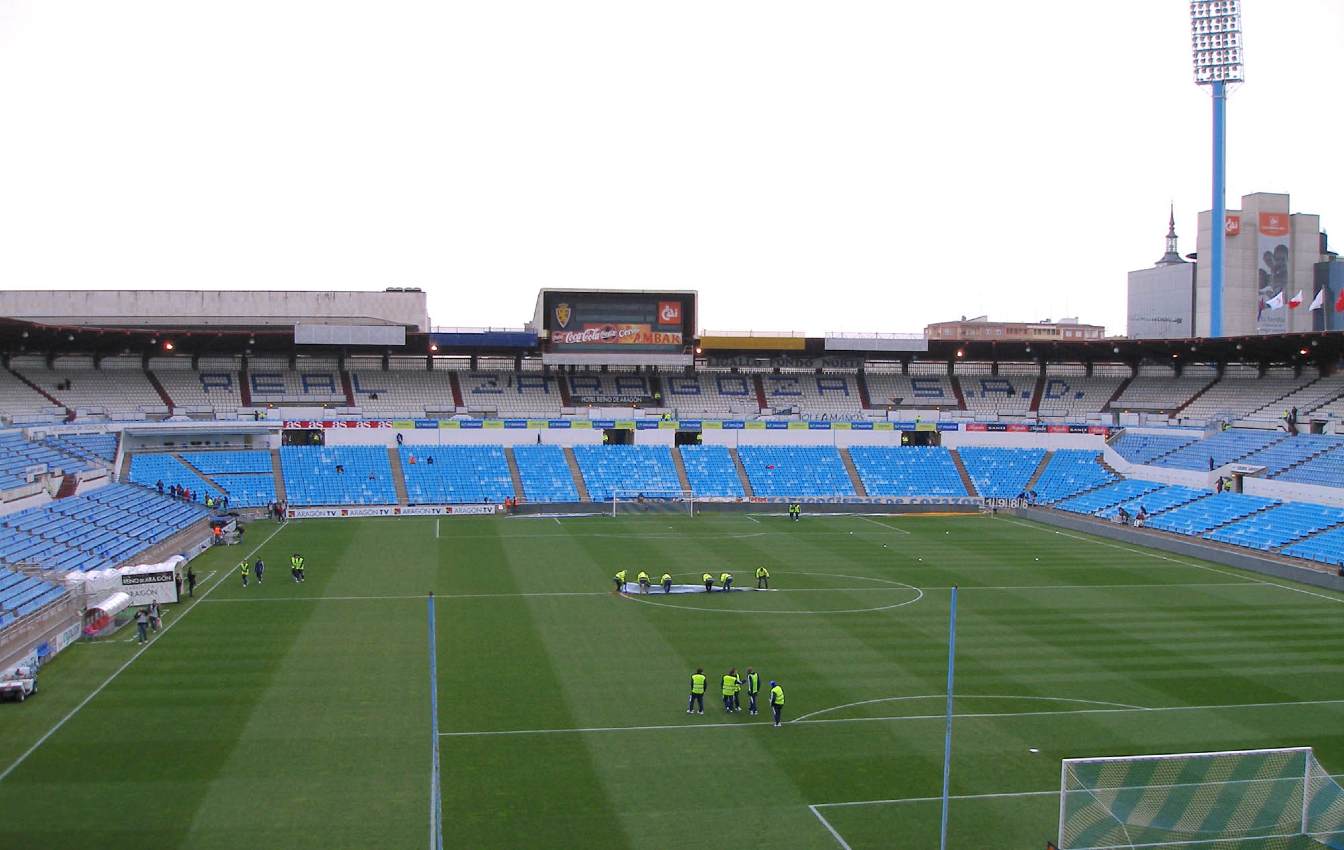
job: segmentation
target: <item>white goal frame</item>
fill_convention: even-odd
[[[689,490],[664,491],[651,493],[643,490],[622,490],[612,490],[611,503],[611,517],[618,517],[619,507],[622,503],[626,504],[637,503],[642,495],[650,505],[673,505],[677,503],[684,503],[689,516],[696,516],[695,496],[693,492]]]
[[[1209,759],[1224,756],[1241,756],[1259,754],[1304,754],[1304,769],[1302,777],[1302,807],[1299,834],[1308,835],[1309,819],[1310,788],[1312,777],[1312,765],[1317,764],[1312,747],[1282,747],[1208,752],[1077,758],[1062,759],[1061,766],[1059,817],[1056,838],[1061,850],[1071,850],[1064,845],[1070,772],[1073,765],[1098,764],[1112,762],[1135,762],[1182,759]],[[1250,839],[1232,839],[1228,841]]]

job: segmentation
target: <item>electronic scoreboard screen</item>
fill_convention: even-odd
[[[539,296],[538,311],[539,327],[546,330],[551,350],[584,350],[682,352],[694,339],[696,292],[579,291],[543,290]]]

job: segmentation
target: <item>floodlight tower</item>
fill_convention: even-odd
[[[1226,88],[1228,84],[1243,81],[1241,17],[1240,0],[1190,0],[1193,60],[1196,84],[1211,86],[1213,106],[1212,207],[1211,221],[1210,294],[1210,337],[1220,337],[1222,332],[1222,300],[1225,265],[1226,217],[1225,195],[1226,159]]]

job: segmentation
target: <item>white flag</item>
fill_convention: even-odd
[[[1289,299],[1288,304],[1289,308],[1295,309],[1303,303],[1303,291],[1301,289],[1296,295]]]
[[[1316,295],[1309,308],[1309,310],[1318,310],[1323,309],[1324,303],[1324,298],[1326,290],[1323,287]]]
[[[1272,310],[1283,309],[1285,301],[1284,303],[1283,291],[1281,291],[1273,297],[1265,302],[1265,307]]]

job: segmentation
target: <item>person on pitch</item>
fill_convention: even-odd
[[[692,708],[698,706],[698,713],[704,715],[704,698],[707,682],[707,678],[704,673],[702,668],[698,668],[691,677],[691,690],[686,714],[692,713]]]
[[[702,576],[702,580],[704,584],[706,592],[711,592],[714,581],[712,574],[705,572]]]
[[[770,683],[771,687],[769,701],[773,714],[773,725],[779,728],[782,724],[782,712],[785,700],[783,689],[777,682],[772,680]]]
[[[646,595],[649,593],[650,585],[650,578],[647,572],[642,569],[637,576],[637,580],[641,594]]]
[[[758,712],[757,700],[760,689],[760,677],[751,666],[747,670],[746,682],[749,701],[748,711],[751,716],[756,716]]]
[[[616,593],[623,593],[625,588],[627,574],[626,570],[623,569],[616,572],[613,579],[615,586]]]
[[[666,594],[670,593],[672,584],[672,578],[670,574],[664,573],[661,577],[661,583],[664,593]]]
[[[738,713],[741,709],[740,702],[740,693],[742,689],[743,680],[740,675],[735,674],[735,682],[733,698],[733,711]]]
[[[249,574],[251,567],[250,563],[244,559],[238,566],[241,578],[242,587],[246,588],[248,585]]]
[[[722,694],[724,709],[726,713],[731,713],[735,710],[733,706],[737,687],[738,679],[736,673],[735,668],[730,668],[730,670],[722,676],[722,686],[721,690]]]
[[[733,578],[731,573],[724,571],[726,572],[721,573],[720,580],[721,590],[725,592],[730,591],[732,588]]]
[[[769,574],[768,570],[765,566],[761,566],[756,569],[755,574],[757,585],[757,589],[769,589]]]

